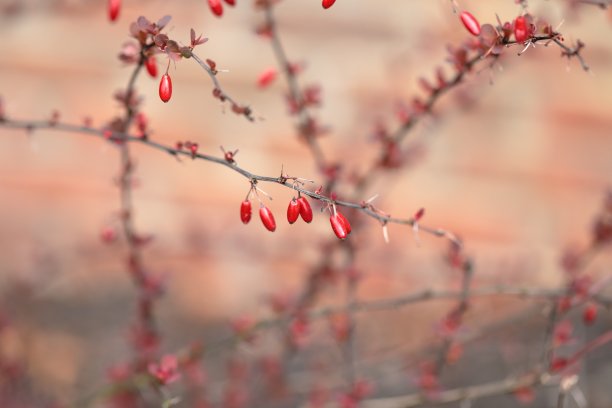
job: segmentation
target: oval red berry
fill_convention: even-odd
[[[159,95],[161,100],[165,103],[167,103],[170,99],[172,95],[172,82],[170,77],[168,74],[164,74],[161,79],[160,81],[159,88]]]
[[[311,207],[308,201],[305,197],[301,196],[302,197],[299,197],[297,201],[299,202],[300,206],[300,215],[305,222],[310,223],[313,219],[313,212]]]
[[[157,65],[156,60],[154,56],[149,56],[145,61],[145,66],[148,73],[152,78],[156,78],[157,76]]]
[[[241,203],[240,212],[240,216],[241,220],[244,224],[248,224],[251,219],[252,213],[252,209],[251,202],[247,200],[246,200]]]
[[[597,317],[597,307],[595,304],[589,303],[585,308],[583,312],[583,319],[584,323],[588,325],[593,324]]]
[[[474,16],[470,13],[466,11],[462,11],[460,15],[460,19],[465,27],[472,35],[477,36],[480,34],[481,30],[480,24]]]
[[[299,202],[294,198],[290,201],[287,211],[287,219],[290,224],[292,224],[296,222],[300,214],[300,210],[301,206]]]
[[[347,235],[351,233],[352,229],[350,224],[349,222],[344,215],[339,212],[337,212],[338,219],[341,221],[344,226],[345,232],[346,230]]]
[[[342,240],[346,238],[348,234],[345,228],[345,225],[343,221],[338,217],[338,213],[330,215],[330,222],[332,229],[337,237]]]
[[[259,212],[261,220],[266,229],[272,232],[274,232],[276,228],[276,223],[273,215],[270,209],[265,206],[261,205]]]
[[[226,3],[231,6],[235,6],[236,2],[235,0],[225,0]]]
[[[271,84],[275,80],[277,76],[277,72],[276,68],[272,67],[265,70],[260,74],[258,78],[257,83],[260,88],[264,88]]]
[[[335,2],[337,0],[323,0],[322,3],[323,8],[326,9],[330,8]]]
[[[121,4],[121,0],[109,0],[108,3],[108,14],[110,21],[116,21],[119,15]]]
[[[218,16],[218,17],[222,16],[223,12],[223,7],[221,1],[222,0],[208,0],[209,6],[214,15]]]
[[[527,20],[524,16],[520,16],[515,19],[514,24],[514,32],[515,40],[520,43],[527,41],[530,37]]]

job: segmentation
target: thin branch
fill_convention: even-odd
[[[297,130],[300,136],[307,144],[317,165],[318,169],[323,170],[328,167],[328,163],[313,131],[312,126],[314,120],[308,108],[305,103],[305,99],[299,84],[294,70],[285,50],[278,32],[276,21],[274,14],[274,4],[268,4],[264,7],[266,26],[269,30],[272,48],[280,70],[283,74],[286,80],[289,91],[289,97],[297,104],[297,109],[298,121],[296,125]]]
[[[453,77],[446,81],[443,86],[433,89],[417,111],[413,112],[409,119],[404,122],[389,135],[386,140],[394,144],[400,144],[413,128],[426,116],[432,113],[434,107],[443,95],[463,83],[466,75],[471,72],[478,63],[492,59],[490,65],[492,66],[502,54],[495,54],[489,50],[480,51],[463,63],[461,69],[457,69]],[[561,42],[561,34],[553,31],[551,34],[536,36],[528,40],[530,44],[544,43],[547,46],[551,41],[560,47],[564,56],[568,58],[574,57],[578,59],[583,69],[588,72],[589,68],[582,57],[581,51],[584,46],[583,42],[578,41],[576,47],[572,48],[568,47]],[[369,167],[358,180],[356,184],[358,193],[362,193],[371,184],[379,173],[378,171],[385,156],[386,152],[383,150],[380,157],[373,163]],[[504,40],[503,37],[498,39],[500,46],[508,47],[522,44],[515,41]]]
[[[254,121],[251,108],[240,104],[228,94],[223,89],[220,82],[217,77],[217,71],[213,71],[211,67],[194,53],[191,51],[191,56],[208,74],[214,85],[213,96],[223,102],[228,101],[231,105],[234,112],[242,115],[250,121]]]
[[[326,204],[346,207],[355,209],[382,223],[391,223],[412,226],[415,222],[414,218],[398,218],[385,215],[359,203],[333,199],[329,197],[306,189],[295,183],[290,183],[286,177],[282,175],[276,177],[257,175],[240,167],[234,162],[229,162],[223,158],[200,153],[194,153],[150,140],[150,139],[119,132],[114,132],[110,135],[99,129],[83,126],[61,123],[51,123],[47,121],[36,121],[14,120],[6,118],[0,122],[1,127],[33,131],[39,129],[53,130],[90,135],[102,139],[107,139],[112,142],[125,143],[125,142],[141,144],[156,150],[162,151],[177,157],[181,156],[208,161],[224,166],[240,174],[252,182],[265,182],[278,184]],[[456,243],[455,235],[443,229],[430,227],[423,225],[419,222],[419,229],[434,236],[446,238]]]
[[[534,387],[544,385],[555,385],[556,383],[551,381],[551,376],[546,373],[529,373],[519,376],[468,387],[459,388],[442,391],[434,396],[429,397],[423,394],[419,393],[398,397],[384,398],[367,400],[362,403],[363,408],[409,408],[429,405],[427,406],[446,404],[454,402],[471,401],[487,397],[512,393],[517,389]]]

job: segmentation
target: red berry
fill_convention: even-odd
[[[472,35],[477,36],[479,35],[481,30],[480,25],[476,18],[470,13],[466,11],[462,11],[460,15],[460,19],[465,27]]]
[[[108,3],[108,13],[110,21],[116,21],[119,15],[121,3],[121,0],[109,0]]]
[[[567,366],[569,361],[565,358],[559,357],[555,357],[552,361],[550,365],[550,371],[554,373],[554,372],[558,372],[564,370]]]
[[[322,3],[323,8],[326,9],[330,8],[335,2],[337,0],[323,0]]]
[[[340,221],[342,222],[347,233],[347,235],[351,233],[352,230],[349,222],[344,216],[344,215],[339,212],[337,212],[337,215]]]
[[[522,43],[526,41],[530,38],[530,34],[528,26],[529,25],[525,16],[520,16],[515,19],[514,24],[514,34],[516,42]]]
[[[208,0],[209,6],[211,10],[215,15],[219,17],[222,16],[223,12],[223,7],[221,1],[222,0]]]
[[[240,217],[242,221],[244,224],[248,224],[251,219],[252,213],[252,209],[251,202],[247,200],[246,200],[241,203],[240,212]]]
[[[112,227],[105,227],[100,231],[100,236],[101,240],[105,243],[113,243],[117,238],[117,231]]]
[[[273,215],[270,209],[264,205],[263,204],[260,208],[259,212],[261,220],[263,224],[269,231],[274,232],[276,228],[276,223]]]
[[[291,224],[295,223],[298,218],[300,214],[301,204],[294,197],[290,202],[287,211],[287,218],[289,223]]]
[[[172,95],[172,82],[170,77],[167,73],[162,76],[162,77],[160,81],[159,90],[159,95],[161,100],[166,103],[169,101]]]
[[[145,61],[145,66],[149,75],[153,78],[157,78],[157,67],[156,60],[154,56],[149,56]]]
[[[589,325],[593,324],[597,316],[597,311],[598,313],[597,307],[594,303],[589,303],[585,308],[583,312],[583,320],[585,324]]]
[[[346,238],[348,234],[345,223],[343,222],[339,216],[339,213],[334,214],[330,215],[330,222],[333,230],[335,234],[338,238],[342,240]]]
[[[313,212],[311,207],[308,201],[305,197],[301,196],[297,200],[300,205],[300,215],[305,222],[310,223],[313,219]]]
[[[277,76],[277,72],[276,68],[272,67],[263,71],[259,76],[257,82],[259,87],[262,88],[266,87],[272,83],[276,78]]]
[[[231,6],[235,6],[236,2],[235,0],[225,0],[226,3]]]

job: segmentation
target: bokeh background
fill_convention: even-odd
[[[507,283],[519,286],[557,287],[565,278],[557,264],[564,248],[588,244],[592,221],[612,180],[612,22],[609,12],[588,5],[570,9],[566,1],[530,1],[530,11],[559,25],[568,43],[581,38],[591,72],[585,74],[576,61],[566,61],[554,45],[531,48],[519,57],[514,47],[491,69],[481,65],[463,86],[442,99],[435,116],[423,122],[409,138],[420,142],[422,153],[414,163],[381,179],[364,198],[380,193],[376,204],[390,214],[408,217],[421,207],[426,207],[425,223],[459,233],[475,263],[477,284]],[[257,74],[275,64],[269,43],[253,34],[263,17],[245,0],[219,18],[213,17],[204,1],[125,0],[118,23],[107,22],[105,1],[63,0],[1,0],[0,5],[0,90],[8,116],[20,119],[46,119],[59,110],[62,121],[80,123],[87,116],[100,126],[122,111],[111,95],[126,84],[130,71],[116,57],[128,35],[128,25],[141,14],[153,20],[170,13],[169,35],[187,42],[191,28],[211,39],[197,52],[228,71],[218,75],[228,93],[253,107],[259,119],[253,124],[224,110],[211,95],[211,84],[202,70],[189,60],[170,66],[175,90],[171,102],[164,105],[157,96],[157,81],[142,76],[138,83],[155,140],[170,144],[183,139],[198,142],[202,153],[221,154],[219,146],[240,150],[237,159],[240,166],[259,174],[278,175],[282,165],[288,174],[321,181],[306,147],[298,141],[284,102],[285,84],[280,80],[262,92],[256,85]],[[24,360],[35,390],[69,402],[103,384],[107,367],[130,356],[126,338],[134,307],[134,291],[124,268],[124,244],[104,245],[99,238],[100,229],[112,223],[120,202],[114,182],[120,162],[114,147],[87,137],[42,130],[30,135],[0,128],[0,287],[2,306],[12,323],[1,339],[3,353]],[[250,185],[241,177],[218,165],[176,159],[144,147],[134,146],[140,184],[135,193],[136,225],[156,238],[146,252],[146,265],[169,276],[167,293],[157,308],[167,351],[196,340],[218,339],[229,332],[227,319],[246,313],[260,318],[268,313],[263,301],[272,293],[296,293],[318,256],[318,247],[331,235],[326,215],[317,215],[312,225],[279,223],[277,231],[270,235],[256,220],[244,227],[237,211]],[[291,59],[307,63],[301,83],[321,85],[325,102],[317,115],[332,131],[321,141],[329,156],[341,160],[348,169],[364,169],[377,152],[371,138],[375,122],[395,124],[395,103],[419,95],[418,76],[432,77],[438,64],[451,72],[446,60],[446,44],[458,44],[467,35],[447,1],[342,0],[324,13],[316,0],[284,0],[277,8],[279,29]],[[360,247],[358,262],[365,275],[359,299],[384,298],[427,287],[452,287],[458,281],[442,260],[446,243],[422,234],[419,247],[408,228],[390,226],[391,243],[385,246],[379,226],[373,222],[356,238]],[[385,380],[389,393],[411,384],[410,373],[397,358],[424,345],[434,336],[433,325],[452,304],[437,302],[360,319],[360,370]],[[530,357],[521,347],[540,336],[524,336],[545,318],[535,306],[527,320],[489,340],[477,356],[497,368],[471,373],[472,383],[499,378],[508,373],[503,367],[519,355],[527,362]],[[483,325],[505,315],[525,313],[527,301],[501,300],[476,303],[467,320]],[[484,23],[513,19],[521,9],[511,0],[460,2]],[[594,363],[586,390],[593,407],[610,407],[610,391],[600,383],[612,377],[611,364]],[[280,222],[290,196],[286,188],[263,187],[274,199],[270,205]],[[610,273],[610,251],[595,258],[587,271],[598,277]],[[321,304],[338,303],[340,289],[330,288]],[[602,331],[611,324],[609,312],[591,330]]]

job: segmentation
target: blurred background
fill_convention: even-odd
[[[514,47],[491,69],[481,64],[464,85],[448,94],[408,138],[419,143],[421,153],[411,164],[379,180],[363,199],[379,194],[375,204],[388,213],[409,218],[419,207],[427,208],[423,223],[453,231],[462,237],[475,265],[475,282],[480,285],[503,283],[526,287],[557,288],[565,278],[558,264],[563,250],[588,244],[593,219],[612,180],[612,22],[609,11],[586,5],[570,8],[567,1],[530,1],[530,11],[559,27],[569,45],[579,38],[587,45],[583,54],[592,71],[585,73],[576,61],[561,58],[558,47],[538,45],[519,57]],[[211,40],[197,50],[199,56],[213,59],[224,72],[218,75],[228,94],[253,107],[258,120],[252,123],[227,111],[211,96],[211,82],[192,60],[170,66],[175,91],[169,104],[159,101],[157,80],[141,75],[137,87],[144,98],[143,110],[150,117],[151,139],[168,144],[188,140],[198,143],[202,152],[220,156],[220,147],[239,150],[238,165],[261,175],[278,175],[282,166],[289,175],[322,181],[305,146],[298,141],[285,105],[286,84],[280,79],[263,91],[256,86],[259,73],[276,64],[269,43],[253,33],[264,17],[250,1],[240,0],[235,8],[226,7],[222,18],[213,17],[205,1],[124,0],[119,21],[109,24],[104,0],[0,0],[0,90],[7,116],[17,119],[48,119],[56,109],[64,122],[80,123],[88,116],[100,127],[122,111],[111,95],[126,84],[131,70],[116,58],[134,20],[141,14],[154,21],[169,13],[168,35],[187,44],[191,27]],[[120,168],[116,148],[93,138],[51,131],[23,132],[0,128],[0,306],[11,323],[0,339],[4,355],[23,360],[34,390],[67,403],[104,384],[106,368],[130,357],[127,335],[135,304],[133,287],[124,268],[125,244],[104,245],[99,238],[101,228],[114,225],[120,197],[113,182]],[[316,213],[313,224],[286,225],[282,216],[291,197],[287,189],[261,185],[274,199],[270,204],[280,227],[271,235],[254,219],[247,227],[239,221],[239,206],[250,187],[246,180],[223,167],[200,161],[178,160],[142,146],[133,146],[140,183],[134,194],[137,228],[156,237],[145,253],[145,264],[168,277],[167,292],[157,308],[164,340],[162,349],[170,351],[196,340],[212,341],[229,333],[228,319],[247,313],[257,318],[270,314],[264,303],[270,294],[297,294],[311,266],[317,263],[320,245],[332,235],[326,215]],[[422,94],[417,78],[434,78],[435,67],[442,65],[450,76],[446,45],[459,44],[467,35],[448,1],[340,0],[324,13],[316,0],[284,0],[277,8],[279,29],[290,59],[307,64],[300,82],[321,85],[324,105],[315,114],[331,131],[321,142],[330,157],[339,159],[347,169],[365,169],[378,150],[371,139],[375,123],[396,124],[396,103]],[[445,242],[422,234],[419,246],[408,227],[389,226],[390,244],[384,243],[380,226],[371,220],[356,238],[360,251],[356,258],[365,277],[358,298],[379,299],[426,288],[456,288],[458,280],[444,263]],[[400,356],[421,348],[435,336],[433,326],[453,303],[435,302],[363,318],[358,323],[361,374],[381,379],[380,395],[415,386]],[[537,305],[523,322],[485,341],[478,356],[489,368],[471,374],[471,384],[506,376],[517,356],[530,361],[522,348],[532,340],[525,328],[541,325],[546,319]],[[466,320],[484,325],[504,314],[526,313],[526,300],[502,299],[477,302]],[[473,1],[461,1],[482,23],[511,20],[522,10],[512,0]],[[612,366],[597,359],[591,363],[586,391],[592,407],[610,407],[612,400],[603,380],[612,378]],[[598,277],[610,273],[610,250],[591,261],[587,272]],[[339,303],[340,288],[330,288],[320,305]],[[608,312],[591,329],[593,334],[611,326]],[[450,372],[449,384],[460,380],[464,371]],[[262,351],[241,350],[249,357]]]

